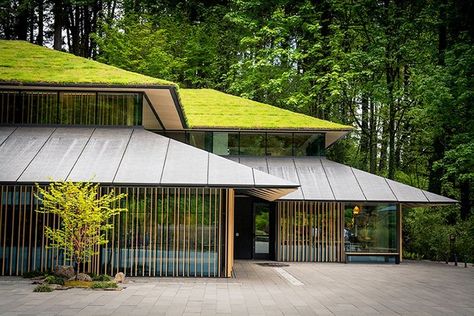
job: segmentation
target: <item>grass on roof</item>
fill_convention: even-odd
[[[352,127],[320,119],[286,110],[266,104],[227,94],[211,89],[179,89],[180,98],[189,127],[194,128],[216,128],[259,129],[310,129],[333,130],[350,130]]]
[[[24,41],[20,41],[0,40],[0,82],[23,83],[30,83],[77,84],[133,85],[176,85],[172,82],[134,73],[84,58],[32,44]]]

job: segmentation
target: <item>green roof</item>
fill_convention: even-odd
[[[352,127],[320,119],[306,115],[290,111],[266,104],[231,95],[210,89],[185,89],[181,88],[179,91],[181,102],[189,128],[217,128],[240,129],[298,129],[339,130],[351,130]]]
[[[67,53],[53,50],[48,48],[36,45],[23,41],[0,40],[0,82],[23,83],[46,83],[70,85],[81,84],[129,85],[164,85],[168,86],[176,84],[169,81],[159,79],[131,72]]]

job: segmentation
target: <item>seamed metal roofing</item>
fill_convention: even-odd
[[[153,186],[192,186],[234,188],[241,189],[250,194],[269,200],[274,200],[295,190],[298,184],[267,174],[255,169],[232,161],[140,128],[92,127],[12,127],[2,126],[0,130],[0,183],[46,183],[52,180],[91,181],[103,184]]]
[[[423,205],[437,205],[458,203],[455,200],[372,174],[320,157],[229,157],[232,160],[278,177],[286,179],[301,185],[297,190],[279,199],[282,200],[302,200],[325,201],[378,202],[399,202],[410,206]]]

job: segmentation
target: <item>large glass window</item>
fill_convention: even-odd
[[[345,241],[345,248],[346,252],[369,253],[397,253],[397,209],[395,204],[364,205],[346,204],[345,213],[345,227],[344,231]]]
[[[239,154],[246,156],[265,156],[265,134],[263,133],[259,134],[255,133],[240,133],[240,147]]]
[[[293,137],[292,133],[267,133],[267,143],[266,154],[270,156],[293,156],[292,149]]]
[[[72,125],[107,125],[130,126],[141,125],[142,121],[142,93],[94,92],[52,91],[8,91],[4,90],[0,92],[0,124],[49,124]]]
[[[294,156],[319,156],[324,155],[325,144],[324,139],[324,134],[297,133],[294,133]]]
[[[324,134],[282,132],[262,133],[252,132],[230,132],[204,131],[192,130],[186,132],[187,137],[184,137],[184,132],[165,132],[166,136],[189,144],[198,148],[223,156],[231,155],[254,156],[323,156],[325,153],[325,139]]]
[[[212,137],[212,153],[219,155],[239,155],[239,132],[211,132],[213,136]]]

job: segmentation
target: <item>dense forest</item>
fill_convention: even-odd
[[[215,0],[209,1],[187,0],[142,1],[118,0],[4,0],[0,2],[0,38],[20,39],[66,51],[133,71],[177,82],[183,87],[212,88],[321,118],[354,126],[356,131],[330,149],[328,155],[333,159],[361,169],[457,199],[461,203],[455,207],[413,209],[404,213],[405,255],[411,257],[445,260],[453,254],[450,236],[456,237],[454,245],[462,260],[474,260],[474,218],[473,214],[474,150],[474,2],[467,0],[365,0],[355,1],[333,0],[310,1],[302,0]]]

